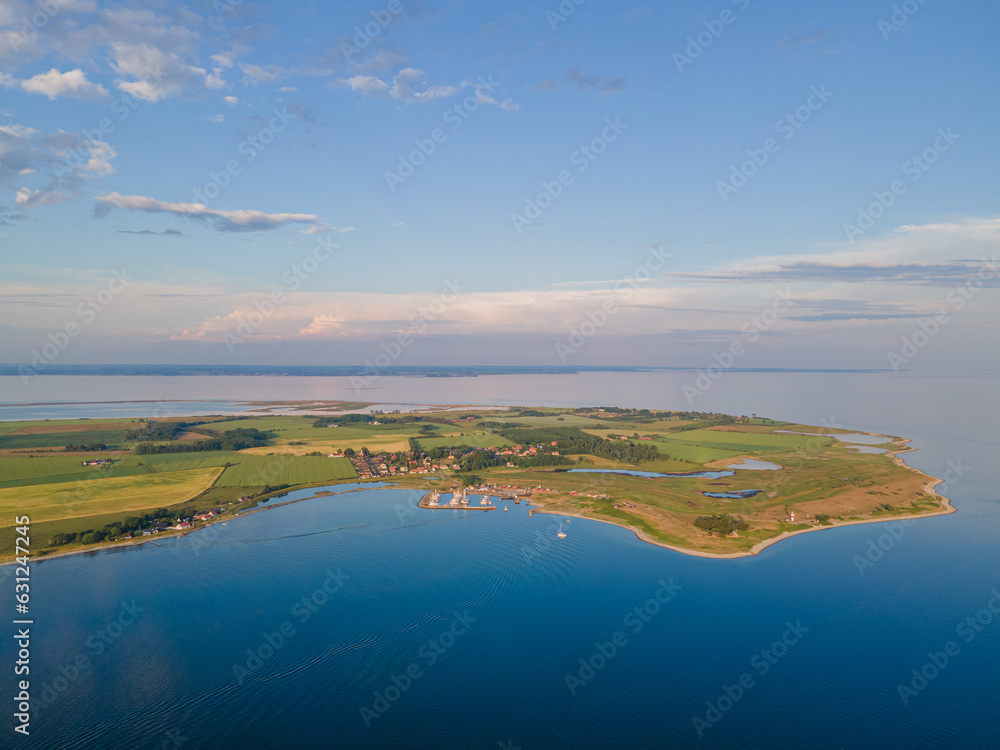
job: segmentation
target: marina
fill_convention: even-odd
[[[490,503],[486,496],[482,500],[479,504],[471,504],[471,500],[469,496],[461,492],[455,492],[447,503],[443,503],[441,494],[435,491],[424,495],[418,503],[418,507],[431,510],[444,509],[474,510],[485,511],[496,510],[496,506]]]

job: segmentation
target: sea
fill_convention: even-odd
[[[710,560],[643,543],[630,531],[605,523],[530,513],[523,503],[503,512],[419,509],[417,491],[333,486],[330,494],[256,512],[181,538],[31,563],[30,735],[15,734],[18,681],[13,567],[0,568],[0,599],[6,618],[0,645],[3,748],[624,748],[737,748],[853,750],[876,748],[1000,748],[1000,380],[997,373],[724,373],[690,403],[683,392],[697,374],[673,371],[433,378],[375,377],[360,394],[348,378],[34,376],[0,379],[0,420],[239,412],[243,401],[333,399],[391,404],[619,406],[748,414],[911,438],[906,463],[940,478],[958,512],[931,518],[834,528],[788,538],[752,557]]]

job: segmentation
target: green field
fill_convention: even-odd
[[[217,483],[217,487],[260,487],[279,484],[294,485],[351,479],[357,476],[349,460],[345,458],[338,458],[299,456],[262,456],[241,454],[236,456],[231,467],[227,468]]]
[[[819,438],[800,435],[778,434],[757,432],[713,430],[692,430],[675,433],[669,433],[662,438],[668,442],[696,443],[703,446],[741,451],[758,451],[791,450],[819,445],[829,446],[835,442],[833,438]]]
[[[708,446],[668,441],[660,437],[651,442],[660,450],[675,459],[700,465],[714,461],[742,456],[746,451],[739,451],[709,447]]]
[[[442,437],[417,437],[417,444],[419,448],[426,451],[437,447],[446,448],[454,446],[482,447],[483,448],[494,447],[498,448],[512,446],[511,441],[497,434],[489,433],[475,433],[467,432],[463,435],[458,434]]]
[[[0,436],[2,436],[21,431],[26,428],[34,430],[41,429],[54,432],[59,431],[53,428],[64,427],[75,429],[86,427],[88,431],[100,431],[126,429],[126,427],[138,426],[137,420],[129,418],[130,419],[105,419],[97,420],[79,419],[0,422]]]
[[[12,526],[15,515],[29,515],[33,523],[52,520],[171,506],[187,501],[209,488],[219,473],[219,468],[205,468],[196,470],[135,477],[123,477],[0,489],[0,526]]]
[[[112,467],[83,466],[83,457],[58,455],[14,456],[0,456],[0,488],[86,480],[101,480],[112,477],[121,477],[220,466],[239,457],[237,452],[215,452],[168,454],[140,456],[126,455],[114,455]],[[96,458],[104,458],[106,454],[92,454]]]
[[[0,435],[0,450],[19,450],[37,448],[43,448],[62,447],[68,444],[78,444],[82,442],[93,443],[116,444],[121,442],[126,434],[126,430],[107,430],[109,431],[51,433],[16,435]]]

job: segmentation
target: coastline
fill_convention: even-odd
[[[163,546],[158,543],[159,539],[168,539],[182,538],[204,530],[219,523],[224,523],[261,512],[321,497],[333,497],[369,489],[365,487],[358,487],[353,489],[314,495],[312,496],[254,508],[232,516],[219,516],[212,520],[204,523],[196,529],[187,530],[183,532],[158,534],[153,537],[140,540],[134,540],[97,544],[90,547],[54,553],[31,559],[32,564],[41,563],[47,560],[73,556],[78,555],[95,553],[117,548],[132,547],[138,548],[148,544],[156,546]],[[0,568],[17,563],[12,555],[10,560],[0,560]],[[377,487],[372,489],[388,489],[392,487]]]
[[[652,538],[644,531],[633,526],[608,519],[574,513],[569,513],[543,507],[533,508],[531,512],[552,515],[559,515],[604,523],[632,531],[639,540],[660,547],[691,556],[714,559],[732,559],[756,556],[769,547],[794,536],[849,526],[935,517],[953,513],[958,511],[949,498],[937,492],[935,488],[944,481],[905,463],[898,454],[917,450],[907,445],[911,442],[909,438],[899,438],[878,433],[856,432],[860,434],[889,438],[895,443],[904,443],[903,447],[898,450],[891,450],[886,453],[896,465],[903,467],[926,478],[923,489],[927,494],[938,499],[942,506],[939,510],[903,516],[894,516],[838,522],[827,525],[787,532],[757,543],[748,551],[722,554],[701,551],[675,546]]]
[[[934,517],[954,513],[957,509],[948,498],[936,491],[936,487],[945,481],[905,463],[900,454],[916,450],[909,446],[911,439],[877,433],[856,431],[853,433],[885,438],[901,448],[885,451],[893,463],[926,478],[922,488],[928,495],[938,499],[941,507],[937,510],[904,516],[900,515],[836,522],[825,525],[785,532],[757,543],[747,551],[728,553],[713,553],[672,545],[653,538],[643,530],[628,524],[610,519],[562,511],[545,506],[533,507],[531,513],[558,515],[609,524],[632,531],[639,540],[660,547],[691,556],[714,559],[732,559],[755,556],[769,547],[788,538],[813,532],[855,525]],[[158,539],[181,538],[206,529],[220,522],[227,523],[240,517],[320,497],[332,497],[368,489],[363,486],[357,488],[296,499],[255,508],[230,516],[220,516],[193,530],[159,535],[147,539],[98,544],[90,547],[49,554],[39,558],[32,558],[31,563],[39,563],[51,559],[88,554],[125,547],[140,547],[147,544],[159,546]],[[9,560],[0,560],[0,567],[16,564],[12,555]],[[475,507],[474,510],[488,510],[484,507]],[[296,491],[295,487],[286,491]],[[314,485],[318,488],[326,485]]]

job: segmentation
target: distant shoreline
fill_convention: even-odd
[[[363,365],[308,366],[304,365],[129,365],[111,364],[99,365],[51,364],[37,370],[28,364],[0,364],[0,376],[38,377],[51,376],[139,376],[182,377],[186,376],[295,377],[372,377],[371,371]],[[548,374],[565,375],[606,372],[633,373],[671,371],[682,372],[696,372],[704,368],[695,367],[620,365],[596,366],[514,365],[499,366],[476,365],[440,366],[390,366],[378,370],[378,376],[425,377],[474,377],[490,375]],[[729,371],[749,373],[860,373],[879,374],[893,371],[878,369],[743,368],[733,367]]]

